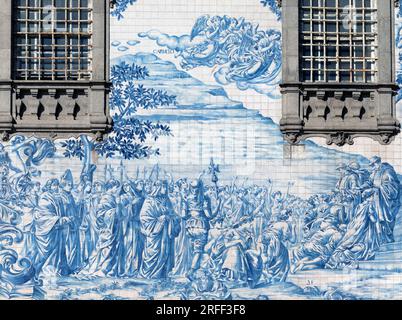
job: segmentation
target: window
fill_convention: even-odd
[[[91,79],[92,6],[92,0],[16,0],[14,6],[15,31],[14,44],[15,62],[14,66],[16,79],[23,80],[87,80]]]
[[[376,0],[301,0],[300,12],[301,34],[301,66],[303,82],[358,82],[369,83],[376,82],[377,70],[377,58],[378,40]]]
[[[68,138],[84,134],[88,134],[100,139],[112,129],[112,120],[110,116],[109,101],[110,82],[109,75],[109,62],[110,0],[1,0],[0,11],[1,22],[0,35],[1,48],[0,53],[0,78],[3,82],[0,92],[0,136],[4,141],[18,134],[24,134],[56,139]]]
[[[399,89],[395,82],[395,7],[400,2],[393,0],[281,0],[283,29],[282,46],[282,76],[281,91],[283,95],[282,106],[282,118],[279,124],[285,140],[294,144],[311,137],[324,137],[328,144],[336,144],[340,146],[353,143],[354,139],[360,137],[370,137],[382,144],[390,144],[400,132],[400,124],[396,116],[395,92]]]

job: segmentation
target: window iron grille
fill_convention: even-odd
[[[376,82],[377,71],[378,39],[376,0],[302,0],[300,8],[301,38],[301,69],[303,82],[358,82],[371,83]]]
[[[91,0],[17,0],[14,5],[14,51],[15,59],[14,63],[15,78],[19,80],[90,80],[92,67],[91,57],[92,41],[92,9]]]

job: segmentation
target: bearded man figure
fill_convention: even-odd
[[[60,184],[61,188],[61,195],[63,200],[65,216],[71,219],[72,222],[69,224],[65,230],[66,248],[67,259],[70,269],[73,273],[78,270],[81,266],[81,257],[80,253],[81,249],[79,233],[79,229],[82,221],[82,217],[80,215],[80,211],[72,193],[73,188],[74,184],[72,173],[70,169],[67,169],[61,178]]]
[[[327,266],[331,268],[340,268],[352,264],[357,261],[374,259],[376,253],[382,244],[394,242],[393,232],[395,224],[395,219],[400,207],[400,183],[397,174],[390,164],[381,162],[381,158],[374,156],[370,162],[370,178],[361,188],[365,190],[362,194],[363,201],[358,207],[355,215],[349,224],[344,235],[337,248],[333,254]]]
[[[44,267],[52,267],[57,274],[64,275],[68,275],[71,271],[67,260],[66,243],[66,230],[72,222],[71,217],[66,217],[64,213],[64,207],[62,198],[59,187],[59,180],[53,179],[48,182],[48,187],[41,197],[39,201],[38,207],[35,211],[34,215],[35,223],[35,240],[37,247],[34,263],[37,279]]]

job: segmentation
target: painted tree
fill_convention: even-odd
[[[261,5],[262,3],[264,7],[268,7],[277,17],[279,21],[281,18],[281,10],[278,4],[278,1],[276,0],[261,0]]]
[[[123,14],[127,9],[129,5],[133,5],[137,0],[112,0],[111,2],[112,6],[112,10],[111,12],[112,16],[115,16],[119,20],[123,19]]]
[[[125,62],[120,63],[111,67],[111,76],[112,88],[110,98],[110,107],[114,124],[112,133],[103,141],[90,140],[88,136],[84,135],[77,139],[70,139],[62,142],[61,145],[64,150],[64,156],[70,158],[78,158],[84,161],[84,170],[88,173],[91,171],[91,155],[94,150],[100,156],[108,158],[119,156],[125,159],[141,159],[160,154],[159,149],[149,146],[148,141],[152,140],[156,141],[161,136],[168,136],[172,135],[170,128],[166,125],[158,122],[152,122],[148,120],[141,120],[135,117],[135,115],[138,109],[152,109],[165,106],[174,105],[176,102],[176,96],[170,95],[165,91],[145,87],[137,82],[149,76],[148,68],[134,64],[130,65]]]

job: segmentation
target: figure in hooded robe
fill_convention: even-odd
[[[80,275],[106,276],[110,276],[114,277],[123,275],[122,271],[123,269],[120,263],[123,252],[122,246],[123,244],[122,221],[123,215],[120,197],[120,182],[112,179],[105,185],[106,192],[101,199],[97,209],[97,227],[99,231],[99,237],[97,243],[96,249],[90,258],[88,264],[80,273]]]
[[[140,212],[141,231],[145,237],[145,243],[142,257],[143,261],[140,270],[140,275],[145,278],[150,279],[160,279],[167,278],[174,265],[174,241],[180,231],[180,223],[179,219],[174,213],[173,207],[168,195],[168,181],[155,181],[152,192],[144,202],[143,206]]]
[[[137,275],[142,262],[143,241],[144,242],[143,236],[141,232],[140,213],[144,202],[143,187],[143,181],[136,181],[133,186],[131,184],[127,183],[123,186],[124,192],[121,200],[123,208],[125,212],[124,223],[125,225],[123,229],[124,235],[124,253],[123,255],[124,275],[131,277]]]
[[[74,185],[72,173],[70,169],[67,169],[61,178],[61,195],[63,200],[64,208],[64,212],[65,216],[71,218],[71,222],[65,230],[66,234],[65,236],[66,242],[66,250],[67,258],[70,270],[73,272],[77,271],[81,266],[81,253],[80,239],[79,235],[80,231],[79,229],[82,221],[82,219],[78,205],[77,205],[72,192]]]
[[[59,183],[58,179],[52,179],[47,184],[46,190],[39,200],[38,208],[34,212],[35,226],[36,253],[34,259],[34,264],[37,278],[43,269],[48,266],[53,268],[59,275],[68,275],[71,271],[68,263],[66,249],[66,231],[68,227],[72,222],[72,217],[65,217],[63,199],[59,187]]]

